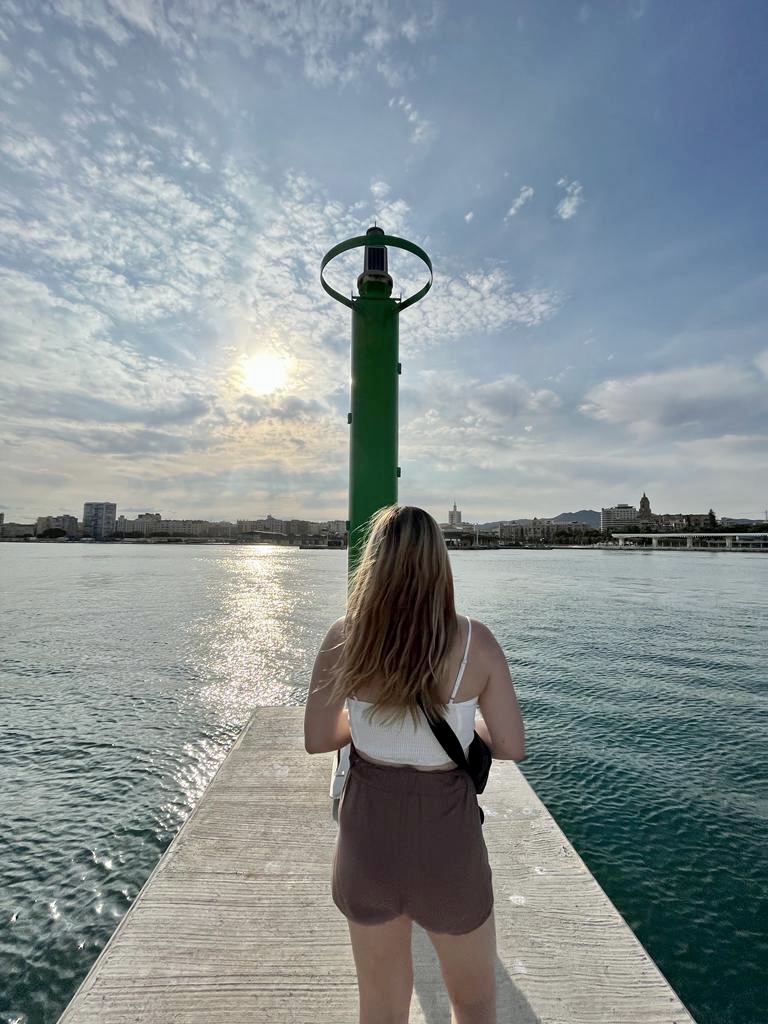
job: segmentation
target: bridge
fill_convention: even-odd
[[[613,539],[620,547],[710,550],[743,551],[768,551],[768,532],[713,532],[699,531],[649,534],[645,533],[630,533],[614,534]]]

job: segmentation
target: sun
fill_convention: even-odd
[[[253,394],[262,395],[270,394],[285,386],[289,372],[289,360],[283,356],[268,354],[261,354],[244,360],[241,369],[242,377],[241,381],[243,389]]]

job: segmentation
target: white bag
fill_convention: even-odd
[[[333,801],[332,812],[333,819],[338,822],[338,815],[339,803],[348,778],[350,763],[350,745],[348,744],[335,752],[329,795]]]

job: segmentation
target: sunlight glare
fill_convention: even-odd
[[[289,362],[286,357],[272,354],[262,354],[245,359],[242,365],[242,388],[253,394],[264,395],[270,394],[282,388],[287,382],[289,367]]]

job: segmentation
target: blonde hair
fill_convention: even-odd
[[[343,641],[330,700],[345,698],[372,677],[383,677],[383,683],[370,714],[392,709],[386,724],[397,718],[402,721],[409,710],[416,726],[418,719],[417,697],[421,698],[426,714],[433,719],[441,717],[445,704],[437,693],[447,671],[447,658],[458,635],[452,572],[447,548],[439,525],[425,510],[412,506],[390,505],[377,510],[366,522],[367,536],[360,559],[350,579]]]

